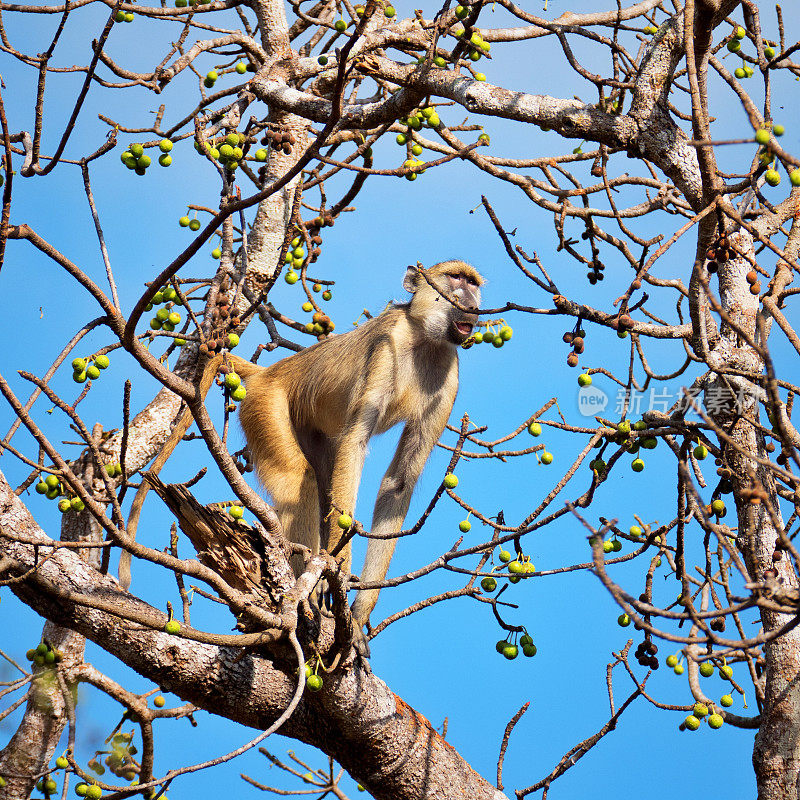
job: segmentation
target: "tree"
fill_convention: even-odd
[[[65,275],[62,310],[45,343],[51,362],[35,369],[22,350],[6,355],[0,389],[13,416],[0,481],[3,591],[47,620],[7,692],[24,711],[0,758],[5,796],[52,795],[74,771],[88,796],[156,795],[182,774],[224,761],[276,732],[321,749],[378,798],[500,797],[501,793],[355,654],[344,580],[332,554],[306,554],[306,574],[294,581],[277,517],[244,477],[250,465],[230,433],[237,395],[213,388],[206,405],[196,384],[207,354],[232,349],[258,317],[257,355],[295,351],[344,327],[322,309],[348,271],[322,258],[323,247],[376,180],[400,197],[397,181],[447,182],[450,162],[462,162],[472,182],[522,191],[538,213],[552,214],[559,254],[547,259],[529,251],[530,230],[510,231],[487,196],[475,200],[509,256],[495,297],[520,286],[489,309],[469,348],[518,347],[522,363],[535,372],[537,355],[513,340],[509,321],[536,319],[540,343],[563,331],[563,375],[581,364],[578,416],[536,393],[536,410],[491,439],[465,415],[442,443],[455,474],[471,461],[552,464],[555,449],[565,470],[512,521],[488,491],[476,501],[437,474],[426,484],[425,511],[403,533],[417,533],[446,496],[468,513],[456,545],[426,546],[425,558],[385,582],[384,597],[400,586],[416,592],[412,604],[372,628],[373,653],[390,622],[463,597],[491,610],[503,633],[496,649],[510,661],[537,652],[515,609],[513,583],[591,570],[638,633],[614,653],[608,672],[611,718],[545,775],[516,790],[519,798],[548,787],[609,732],[635,700],[681,712],[682,728],[733,726],[756,731],[753,758],[759,798],[797,797],[800,736],[797,552],[793,543],[800,506],[791,360],[800,350],[789,310],[798,249],[800,162],[785,148],[772,94],[791,97],[799,70],[779,6],[767,23],[752,0],[689,0],[570,10],[551,21],[502,0],[496,6],[477,2],[401,17],[385,2],[292,4],[292,23],[277,0],[176,0],[174,7],[114,2],[43,6],[4,3],[2,51],[21,92],[0,98],[5,174],[0,250],[7,296],[29,312],[40,304],[15,265],[53,263]],[[261,731],[255,740],[210,762],[155,769],[154,720],[190,717],[199,708]],[[104,751],[88,761],[75,748],[75,686],[82,682],[107,695],[123,709]],[[209,195],[214,179],[219,205],[192,202],[178,223],[194,235],[145,267],[140,247],[150,226],[172,213],[174,186]],[[199,445],[182,444],[168,484],[144,475],[185,406],[196,420],[210,477],[187,460]],[[660,524],[646,505],[629,527],[625,489],[631,470],[675,487],[669,520]],[[587,555],[538,572],[529,557],[541,536],[567,525],[591,545]],[[184,703],[170,708],[83,660],[86,639]],[[73,185],[77,171],[104,268],[98,273],[88,252],[41,213],[66,215],[74,232],[84,225]],[[529,93],[476,71],[484,58],[507,66],[536,64]],[[649,688],[662,663],[689,679],[682,705],[660,698]],[[138,538],[129,507],[137,486],[153,484]],[[319,616],[308,601],[319,578],[329,581],[332,614]],[[111,577],[120,552],[133,557],[133,594]],[[122,401],[103,385],[110,362],[127,365]],[[747,677],[758,709],[732,710]],[[701,678],[716,670],[729,688],[716,700]],[[508,723],[497,766],[500,790],[505,749],[526,705]],[[176,517],[199,557],[179,557]],[[59,538],[40,495],[51,498],[63,513]],[[219,600],[238,626],[232,634],[206,599]],[[79,455],[57,442],[68,426],[78,435]],[[293,785],[326,790],[325,770]],[[95,31],[90,50],[74,41],[75,26]],[[544,74],[565,96],[534,93]],[[431,573],[444,577],[431,596],[420,581]],[[629,688],[622,704],[614,701],[612,676]],[[391,216],[381,234],[387,241],[402,223]],[[364,277],[374,253],[355,253]],[[291,303],[279,292],[281,276],[294,289]],[[617,408],[607,408],[611,385],[620,389]],[[481,128],[491,120],[502,133],[491,138]],[[332,765],[329,791],[342,795]],[[214,259],[196,271],[204,247]],[[660,374],[653,358],[676,364]],[[656,641],[676,648],[665,660]],[[183,613],[173,611],[174,580]],[[45,37],[43,16],[57,20]],[[557,154],[531,158],[539,146]]]

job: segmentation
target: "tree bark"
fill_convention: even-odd
[[[76,593],[97,603],[112,604],[121,614],[141,612],[167,618],[159,611],[120,589],[114,578],[104,576],[68,549],[50,550],[51,540],[43,533],[0,474],[0,531],[6,556],[16,562],[11,574],[21,575],[39,565],[13,586],[14,593],[37,613],[92,640],[140,674],[199,707],[255,729],[265,730],[287,708],[296,688],[298,666],[289,648],[278,645],[270,652],[242,652],[241,648],[196,642],[128,621],[70,598]],[[434,729],[428,720],[400,699],[371,671],[366,661],[356,658],[325,677],[324,687],[318,694],[305,693],[297,708],[279,732],[314,746],[333,757],[379,800],[410,800],[460,798],[501,800],[506,796],[478,775]],[[0,765],[10,771],[16,764],[26,773],[40,763],[45,751],[55,746],[51,739],[61,732],[62,709],[57,708],[57,721],[52,733],[40,722],[36,730],[29,719],[23,722]],[[79,667],[68,663],[61,667],[67,680],[81,677]],[[37,668],[37,679],[44,682],[53,669]],[[13,797],[25,797],[30,784],[21,785]],[[31,763],[17,764],[24,753]],[[39,543],[38,548],[19,539]],[[57,704],[57,694],[49,699]]]

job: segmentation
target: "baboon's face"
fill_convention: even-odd
[[[463,343],[470,336],[478,318],[477,313],[481,298],[480,287],[485,281],[473,266],[461,261],[454,260],[439,263],[425,270],[409,267],[404,280],[404,287],[414,294],[409,314],[422,325],[427,336],[433,340],[444,341],[457,345]]]
[[[472,270],[468,271],[452,269],[445,272],[443,276],[444,282],[444,294],[453,299],[463,308],[477,310],[480,305],[480,277]],[[455,344],[461,344],[471,335],[478,318],[476,313],[448,304],[448,336]]]

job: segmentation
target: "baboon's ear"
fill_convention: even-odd
[[[403,281],[403,288],[410,293],[414,294],[417,290],[418,272],[416,266],[409,266],[406,271]]]

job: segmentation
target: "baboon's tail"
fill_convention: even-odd
[[[230,364],[241,377],[246,379],[263,371],[265,367],[257,365],[238,356],[229,353],[228,357]]]

